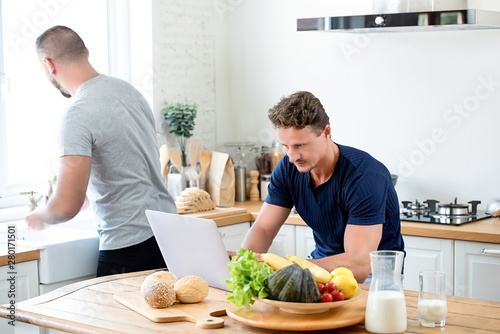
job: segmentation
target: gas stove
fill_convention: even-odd
[[[491,215],[487,214],[483,211],[477,210],[477,206],[482,202],[477,200],[469,201],[468,204],[461,204],[457,203],[457,197],[454,202],[443,204],[439,204],[438,200],[429,199],[421,203],[417,199],[415,202],[407,201],[402,201],[403,206],[400,217],[402,221],[425,223],[443,224],[450,225],[460,225],[491,217]]]

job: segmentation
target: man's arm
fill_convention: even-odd
[[[246,235],[241,247],[243,247],[257,253],[263,253],[267,252],[279,230],[289,215],[291,209],[278,206],[266,203],[264,203],[256,220]]]
[[[344,238],[344,245],[345,253],[310,261],[330,271],[338,267],[347,267],[352,271],[357,281],[361,283],[365,281],[371,270],[370,258],[369,253],[372,251],[376,251],[381,240],[383,224],[369,225],[350,225],[348,224],[345,231]]]
[[[27,216],[26,219],[29,228],[40,230],[47,228],[48,225],[62,223],[76,216],[82,207],[85,201],[87,187],[90,175],[91,165],[91,158],[87,156],[71,155],[61,157],[61,166],[57,184],[56,191],[47,203],[46,207],[35,211]]]

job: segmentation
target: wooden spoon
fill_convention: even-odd
[[[200,158],[201,172],[200,177],[201,179],[205,179],[205,177],[206,171],[211,162],[212,152],[208,151],[201,151],[201,160]]]
[[[190,145],[189,149],[190,163],[192,167],[196,167],[197,164],[199,159],[201,146],[201,143],[191,142]]]
[[[496,210],[496,211],[492,213],[492,217],[496,218],[500,216],[500,209],[498,210]]]
[[[177,165],[182,166],[182,158],[179,152],[174,148],[170,148],[170,159],[174,165]]]

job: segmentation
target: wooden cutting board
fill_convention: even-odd
[[[233,214],[240,214],[245,213],[248,211],[246,209],[242,208],[231,207],[229,208],[218,207],[214,209],[213,210],[188,214],[190,216],[207,219],[213,219],[215,218],[227,216]]]
[[[197,327],[206,329],[210,329],[224,327],[224,320],[220,317],[226,314],[225,310],[228,303],[214,298],[214,294],[221,293],[220,290],[210,288],[209,297],[198,303],[188,304],[184,304],[177,302],[173,305],[169,307],[161,309],[152,308],[147,304],[139,291],[135,291],[122,293],[114,294],[114,299],[121,304],[149,319],[154,322],[161,323],[184,321],[196,323]]]
[[[320,313],[312,314],[297,314],[284,311],[274,306],[257,301],[248,310],[244,307],[238,307],[230,302],[226,310],[228,316],[233,319],[253,327],[278,330],[307,331],[331,329],[345,327],[357,324],[364,321],[367,296],[368,292],[360,290],[363,295],[359,298],[351,303]]]

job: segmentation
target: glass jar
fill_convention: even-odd
[[[262,174],[264,175],[260,175],[261,182],[260,183],[260,189],[261,201],[265,201],[266,198],[268,194],[268,187],[270,183],[271,175],[272,174]]]
[[[276,167],[278,163],[285,154],[285,153],[281,144],[279,141],[273,141],[272,146],[272,171]]]
[[[271,157],[270,153],[269,148],[268,146],[262,146],[260,149],[260,154],[256,157],[255,162],[258,171],[260,175],[267,174],[271,173]]]

